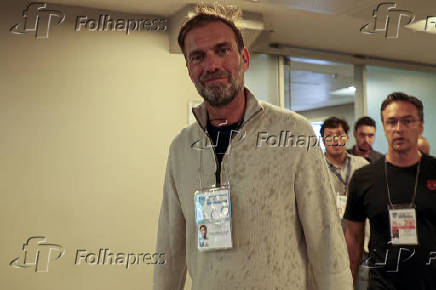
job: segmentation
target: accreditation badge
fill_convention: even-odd
[[[230,188],[228,184],[227,186],[215,187],[209,189],[196,191],[194,195],[195,216],[197,231],[197,246],[200,251],[220,250],[232,248],[231,208],[231,203]]]
[[[346,195],[342,195],[338,192],[337,191],[336,200],[336,205],[338,213],[340,218],[343,219],[344,214],[345,212],[347,201],[347,197]]]
[[[395,209],[389,209],[390,225],[391,235],[391,239],[392,245],[418,245],[417,231],[416,222],[416,208],[397,208]]]

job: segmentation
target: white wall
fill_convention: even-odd
[[[251,54],[251,62],[249,70],[245,74],[245,83],[247,88],[258,98],[265,101],[278,106],[279,104],[279,65],[278,56],[269,55],[263,54]]]
[[[134,253],[154,252],[156,240],[157,219],[161,201],[163,179],[169,145],[172,139],[187,123],[187,107],[189,99],[200,99],[188,76],[183,55],[168,54],[168,36],[166,32],[136,32],[127,36],[121,32],[74,32],[73,15],[98,15],[98,11],[48,5],[54,9],[60,9],[68,14],[66,21],[59,26],[52,27],[48,39],[35,39],[33,35],[15,35],[8,32],[8,28],[22,21],[22,12],[29,2],[17,1],[2,2],[0,41],[0,130],[1,134],[0,149],[0,289],[16,290],[29,289],[43,290],[52,289],[151,289],[153,266],[143,264],[132,266],[127,271],[124,266],[108,265],[74,265],[76,249],[85,249],[96,252],[101,248],[108,248],[115,252]],[[22,246],[28,238],[37,235],[48,237],[48,242],[62,245],[66,251],[64,257],[49,264],[49,273],[35,273],[33,268],[17,269],[7,266],[11,260],[23,255]],[[118,14],[121,18],[130,16]]]
[[[35,39],[33,34],[16,35],[3,28],[0,32],[0,133],[0,234],[0,289],[16,290],[27,289],[43,290],[52,289],[151,289],[153,268],[149,265],[135,265],[126,270],[124,266],[110,265],[74,265],[76,250],[83,249],[93,252],[107,248],[116,253],[153,253],[155,248],[158,216],[162,195],[162,187],[169,145],[172,140],[188,122],[188,100],[201,100],[187,73],[183,56],[169,53],[168,32],[134,32],[127,36],[122,32],[74,31],[76,15],[98,18],[99,14],[109,14],[114,18],[132,18],[147,17],[48,4],[48,8],[64,11],[67,17],[63,24],[51,27],[48,39]],[[66,251],[64,257],[49,264],[49,273],[35,273],[33,268],[18,269],[7,266],[11,260],[23,255],[22,246],[31,236],[46,236],[49,242],[62,245]],[[247,86],[258,96],[273,103],[278,103],[276,57],[253,56],[250,70],[246,75]],[[22,12],[29,2],[7,0],[0,14],[1,27],[8,28],[23,21]],[[187,290],[191,285],[188,277]]]
[[[436,73],[431,73],[387,68],[371,66],[367,66],[367,81],[366,85],[367,93],[367,111],[369,116],[376,120],[377,126],[376,139],[373,147],[380,152],[387,153],[387,143],[384,134],[380,114],[380,108],[383,101],[390,93],[398,91],[413,95],[421,100],[424,106],[424,129],[423,136],[427,138],[431,148],[430,155],[436,155],[436,131],[432,128],[436,122],[435,107],[436,109],[436,100],[435,96],[436,90]]]

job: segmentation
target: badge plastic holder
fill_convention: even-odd
[[[194,195],[195,217],[197,232],[197,246],[199,251],[209,251],[230,249],[233,247],[232,240],[231,202],[230,189],[229,185],[218,187],[213,187],[196,191]]]
[[[418,245],[417,227],[416,220],[416,210],[414,207],[410,207],[410,205],[395,205],[391,206],[388,206],[390,226],[391,240],[391,245]]]

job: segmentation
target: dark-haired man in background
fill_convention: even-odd
[[[346,238],[349,253],[351,269],[355,280],[362,255],[364,235],[364,220],[369,217],[371,227],[369,260],[365,264],[370,268],[369,281],[369,290],[387,289],[392,290],[423,290],[436,289],[436,158],[420,153],[417,147],[417,139],[423,133],[424,119],[422,102],[416,98],[403,93],[391,93],[383,102],[381,108],[381,116],[388,145],[388,152],[386,156],[355,172],[349,186],[349,193],[346,210],[344,217],[347,221]]]
[[[375,121],[371,118],[366,116],[362,117],[355,123],[353,135],[354,135],[356,141],[356,145],[354,145],[352,149],[347,149],[348,153],[355,155],[364,157],[368,162],[373,162],[382,157],[384,155],[379,152],[372,149],[372,145],[375,139],[376,125]]]
[[[346,149],[347,144],[349,139],[348,135],[349,127],[346,120],[336,117],[330,117],[324,121],[320,131],[320,133],[323,138],[326,150],[325,155],[328,167],[330,172],[330,176],[334,186],[336,194],[336,204],[339,215],[341,219],[341,224],[345,233],[346,222],[343,218],[346,206],[348,193],[348,185],[354,172],[358,169],[368,164],[368,161],[362,157],[349,154]],[[367,288],[368,282],[368,270],[360,267],[358,280],[356,284],[356,290],[363,290]],[[365,245],[364,249],[366,254],[368,251],[369,229],[368,221],[366,221],[365,234]]]
[[[355,156],[347,153],[346,148],[349,139],[348,136],[349,126],[345,120],[337,117],[331,117],[323,121],[322,127],[321,125],[320,133],[323,139],[326,150],[325,155],[328,167],[330,172],[330,176],[334,186],[336,195],[336,203],[340,217],[342,218],[345,211],[345,208],[347,196],[348,184],[355,170],[368,164],[368,162],[363,158],[359,156]],[[344,231],[346,223],[342,222]]]

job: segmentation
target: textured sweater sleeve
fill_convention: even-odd
[[[158,225],[158,234],[156,252],[165,254],[166,258],[166,263],[161,265],[157,264],[154,269],[154,275],[153,290],[180,290],[184,289],[186,274],[186,249],[185,245],[186,241],[186,225],[175,183],[174,176],[174,168],[175,156],[171,145],[167,165],[163,190],[163,196]]]
[[[332,185],[329,179],[325,158],[320,150],[319,146],[312,146],[307,150],[302,150],[298,163],[297,171],[295,177],[295,193],[298,213],[305,237],[307,249],[307,253],[316,289],[331,290],[352,290],[353,286],[348,257],[345,241],[341,227],[339,217],[336,212],[335,199]],[[300,125],[303,133],[307,136],[314,136],[313,130],[307,121],[303,121]]]

